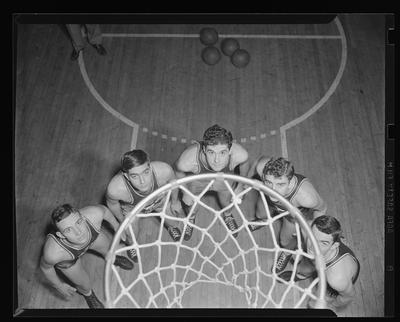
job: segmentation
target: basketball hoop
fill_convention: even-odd
[[[314,299],[316,308],[325,308],[326,277],[325,272],[325,263],[309,226],[300,211],[279,194],[258,181],[235,175],[220,173],[211,173],[185,177],[163,186],[138,203],[121,224],[115,236],[106,259],[105,276],[106,308],[184,308],[185,295],[191,288],[201,283],[220,284],[235,288],[245,296],[248,308],[303,308],[307,299]],[[297,240],[297,249],[291,250],[280,247],[272,225],[276,221],[285,216],[291,216],[295,221]],[[243,198],[252,190],[259,194],[264,204],[267,220],[260,222],[251,222],[247,220],[241,208]],[[224,183],[232,196],[231,204],[222,209],[215,209],[206,203],[202,198],[217,180]],[[167,210],[172,193],[176,188],[192,197],[194,203],[188,216],[184,218],[168,215]],[[198,237],[188,242],[182,238],[177,243],[167,236],[163,227],[166,218],[178,223],[185,229],[189,222],[195,229]],[[160,228],[153,240],[143,240],[134,234],[132,226],[137,224],[137,219],[156,217],[161,218]],[[299,285],[295,280],[296,268],[302,256],[314,260],[318,276],[308,285]],[[294,257],[292,278],[288,282],[278,276],[272,268],[282,250],[290,254]],[[138,262],[132,271],[124,271],[113,265],[116,254],[122,254],[131,249],[135,249],[138,257]],[[274,217],[271,216],[265,195],[277,199],[288,210]],[[235,216],[241,222],[238,229],[232,232],[225,225],[221,214],[227,211],[234,212]],[[185,185],[196,180],[211,180],[198,196],[190,192]],[[261,245],[253,232],[249,228],[249,224],[263,226],[262,232],[256,234],[266,234],[270,241]],[[165,201],[157,211],[148,213],[143,212],[145,207],[164,194]],[[306,253],[302,247],[301,233],[311,239],[314,255]],[[204,212],[203,224],[199,218],[192,224],[188,219],[196,206]],[[121,247],[119,245],[123,230],[132,237],[133,245]],[[231,186],[230,182],[237,182],[244,185],[245,189],[236,195]],[[238,238],[233,237],[234,232],[239,232]],[[202,217],[202,213],[198,213],[196,217]]]

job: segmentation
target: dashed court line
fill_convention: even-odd
[[[287,123],[279,128],[281,141],[282,156],[288,158],[286,131],[307,119],[326,103],[326,102],[336,89],[342,77],[347,58],[347,49],[346,40],[342,25],[336,16],[335,21],[338,28],[340,35],[258,35],[254,34],[250,35],[229,34],[219,34],[219,38],[226,38],[230,37],[235,38],[270,39],[332,39],[341,40],[342,46],[342,54],[340,68],[335,78],[330,87],[323,97],[311,108],[305,113],[299,117]],[[114,109],[102,98],[93,85],[87,73],[81,50],[78,61],[80,69],[84,80],[88,88],[92,94],[100,104],[102,106],[115,117],[132,128],[132,132],[130,148],[132,149],[136,148],[139,129],[139,125],[126,117]],[[155,38],[198,38],[199,34],[177,34],[155,33],[144,34],[128,33],[105,33],[102,37]],[[160,136],[165,140],[169,139],[173,142],[178,142],[185,144],[189,141],[193,142],[196,140],[184,138],[178,138],[174,136],[169,137],[167,134],[156,131],[150,131],[147,127],[142,127],[142,132],[149,133],[154,136]],[[273,130],[268,133],[262,133],[258,135],[252,135],[247,138],[241,138],[234,140],[243,143],[250,141],[257,141],[258,139],[266,139],[267,137],[276,135],[277,130]]]

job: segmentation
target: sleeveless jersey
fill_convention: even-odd
[[[123,180],[128,191],[130,195],[130,201],[119,200],[122,212],[125,216],[142,200],[160,187],[159,182],[158,184],[157,178],[152,167],[151,167],[153,179],[153,185],[149,192],[145,194],[135,189],[131,182],[121,173]],[[162,194],[155,197],[151,202],[151,204],[145,206],[142,210],[143,213],[149,213],[156,209],[162,207],[165,196],[166,195]]]
[[[64,239],[59,238],[56,234],[51,233],[47,235],[49,238],[53,238],[58,245],[71,255],[72,259],[59,262],[55,266],[59,268],[68,268],[74,265],[79,258],[85,253],[97,238],[101,230],[96,230],[96,228],[91,224],[89,220],[85,219],[86,222],[89,229],[89,235],[90,237],[88,242],[86,245],[80,246],[73,245]]]
[[[203,153],[201,148],[202,144],[199,142],[195,142],[197,146],[196,157],[197,166],[198,170],[195,174],[210,173],[217,173],[213,170],[208,167],[202,160],[200,156]],[[235,170],[231,170],[229,169],[229,165],[230,159],[228,163],[222,170],[218,171],[219,172],[221,172],[229,174],[239,174],[237,168],[233,169]]]
[[[297,194],[298,191],[303,183],[309,179],[304,176],[299,174],[294,174],[295,181],[296,181],[294,186],[289,195],[283,197],[285,197],[291,204]],[[280,201],[272,201],[269,196],[265,194],[266,199],[271,211],[271,216],[275,216],[287,210],[286,209]],[[301,207],[297,208],[304,214],[312,210],[309,208]],[[287,219],[290,221],[294,220],[288,216],[283,217]]]
[[[352,279],[352,283],[354,284],[358,278],[360,270],[360,264],[353,251],[343,243],[339,241],[339,246],[336,254],[333,259],[326,263],[326,270],[333,266],[341,260],[346,256],[350,256],[355,262],[357,265],[357,269],[356,273],[353,277]],[[339,293],[328,284],[327,287],[327,292],[332,296],[337,296],[338,294]]]

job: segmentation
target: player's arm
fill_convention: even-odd
[[[183,178],[194,174],[198,172],[197,163],[197,154],[198,144],[193,144],[184,150],[178,159],[174,164],[174,168],[177,179]],[[192,198],[185,192],[183,192],[182,202],[185,204]],[[187,187],[187,184],[182,184],[183,187]]]
[[[192,145],[182,152],[182,153],[178,159],[174,164],[173,166],[175,171],[175,175],[177,179],[180,179],[185,177],[189,175],[193,175],[196,171],[198,169],[195,169],[196,165],[197,146],[196,145]],[[186,183],[182,185],[186,187]]]
[[[153,161],[152,164],[157,176],[163,184],[170,183],[176,180],[178,178],[177,177],[173,168],[168,164],[164,162],[158,161]],[[178,202],[178,195],[179,189],[173,189],[171,192],[171,202]]]
[[[265,165],[270,159],[270,157],[268,157],[261,155],[253,162],[249,168],[247,175],[248,178],[252,178],[253,176],[257,174],[261,179],[262,177],[262,175],[263,169]]]
[[[242,176],[247,176],[250,166],[249,162],[248,153],[240,144],[234,143],[233,142],[231,149],[231,162],[229,166],[230,170],[234,170],[235,173],[237,173]],[[240,193],[244,188],[244,185],[241,183],[239,183],[235,190],[236,193]]]
[[[40,268],[46,278],[50,283],[52,287],[62,294],[64,297],[68,298],[76,292],[76,289],[62,281],[58,276],[55,270],[54,265],[59,262],[67,259],[62,257],[62,255],[57,252],[54,252],[54,247],[50,244],[54,242],[48,237],[44,246],[42,255],[40,261]]]
[[[181,204],[179,199],[178,197],[179,193],[179,189],[176,188],[171,190],[171,198],[170,207],[171,211],[175,216],[179,216],[181,214],[182,210]],[[162,163],[162,173],[165,178],[166,183],[170,183],[175,181],[178,177],[177,178],[176,172],[170,165],[166,163]]]
[[[232,143],[231,149],[230,154],[231,152],[231,160],[229,166],[229,167],[231,171],[238,167],[239,166],[240,171],[240,175],[246,175],[249,169],[248,160],[248,154],[247,150],[243,148],[240,144],[234,143]]]
[[[299,204],[299,206],[307,208],[313,209],[313,219],[314,219],[325,214],[327,210],[327,206],[324,200],[320,196],[313,186],[308,180],[302,184],[301,189],[299,189],[298,196],[296,199]]]
[[[120,224],[116,219],[116,218],[110,210],[106,207],[104,205],[100,205],[101,208],[103,212],[103,220],[104,220],[110,223],[113,228],[115,232],[117,231],[120,225]]]
[[[259,157],[253,161],[249,167],[248,171],[246,175],[246,177],[251,178],[256,174],[256,167],[261,157]]]
[[[174,182],[177,178],[175,172],[171,166],[167,165],[166,169],[167,175],[167,183],[169,183]],[[179,202],[178,197],[179,189],[173,189],[171,192],[171,201],[174,203]]]
[[[111,211],[114,216],[115,216],[119,223],[122,223],[125,217],[124,216],[122,212],[121,207],[119,202],[119,198],[115,190],[115,187],[113,186],[113,182],[110,182],[107,188],[106,195],[106,202],[107,206]]]
[[[239,174],[242,176],[247,176],[248,173],[250,168],[250,162],[248,158],[246,160],[239,164]]]
[[[174,168],[176,177],[179,179],[195,173],[197,169],[195,169],[197,162],[196,163],[197,149],[197,145],[192,145],[182,152],[182,153],[178,159],[174,164]]]
[[[339,309],[343,308],[349,304],[353,299],[355,295],[355,291],[354,286],[350,278],[349,279],[347,275],[344,271],[343,274],[337,274],[333,277],[331,277],[328,281],[331,287],[337,291],[338,295],[335,297],[327,297],[327,302],[328,306],[330,306],[335,309]]]

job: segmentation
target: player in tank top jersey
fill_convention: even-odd
[[[142,192],[136,188],[128,178],[124,175],[122,171],[118,173],[125,185],[127,191],[130,197],[126,199],[120,199],[119,201],[122,212],[125,216],[142,200],[156,190],[162,186],[158,182],[156,174],[155,176],[154,163],[157,168],[158,164],[150,161],[150,168],[152,176],[151,185],[148,192]],[[165,199],[165,193],[152,200],[149,204],[144,207],[143,212],[145,213],[149,213],[153,211],[159,210],[162,206]]]
[[[358,278],[360,271],[360,264],[354,252],[346,245],[341,241],[342,235],[342,231],[340,223],[335,217],[324,215],[316,218],[311,225],[311,229],[325,262],[325,270],[327,285],[326,301],[328,307],[334,311],[339,311],[343,309],[354,299],[355,293],[354,285]],[[296,273],[296,280],[300,280],[316,276],[315,262],[304,256],[299,262]],[[306,249],[307,253],[313,255],[314,253],[310,239],[306,238]],[[286,280],[290,279],[292,271],[285,271],[279,275]],[[311,300],[308,307],[313,307],[315,303]]]
[[[248,176],[262,181],[264,185],[279,193],[293,205],[299,209],[308,223],[310,224],[314,218],[325,214],[327,207],[325,202],[320,196],[309,179],[302,175],[295,173],[292,163],[283,157],[276,158],[263,156],[257,160],[249,171]],[[295,224],[292,216],[288,215],[274,222],[273,228],[277,236],[279,234],[279,242],[281,247],[292,250],[296,248],[297,242]],[[285,211],[285,207],[278,200],[266,195],[269,209],[272,217]],[[268,217],[266,211],[263,201],[259,195],[256,199],[255,214],[255,221],[264,220]],[[290,253],[284,252],[280,252],[275,267],[278,274],[284,270],[291,257]],[[258,226],[254,225],[249,229],[254,230],[264,226]]]
[[[93,291],[89,275],[90,271],[82,265],[81,257],[89,250],[94,250],[99,253],[105,258],[110,247],[111,243],[111,235],[101,228],[103,220],[108,221],[115,230],[119,225],[115,218],[111,213],[108,208],[102,205],[89,206],[79,209],[75,208],[68,204],[63,204],[52,211],[52,219],[54,231],[48,234],[44,245],[40,263],[40,267],[45,277],[56,290],[67,299],[71,297],[77,290],[85,299],[90,308],[103,308],[103,305],[96,296]],[[134,264],[125,257],[117,255],[114,264],[126,270],[131,270]],[[73,286],[61,280],[57,274],[56,269],[62,273],[72,282]]]
[[[175,173],[171,166],[164,162],[158,161],[150,161],[148,154],[144,151],[140,149],[135,149],[124,154],[121,161],[121,169],[110,181],[107,187],[106,196],[107,205],[120,223],[122,223],[128,213],[142,200],[160,187],[176,179]],[[143,213],[156,212],[161,212],[163,206],[166,201],[166,192],[152,199],[144,208]],[[168,215],[175,216],[179,216],[180,202],[177,197],[178,193],[177,188],[171,191],[171,197],[168,201],[169,205],[166,210]],[[179,241],[182,236],[177,223],[165,217],[164,226],[174,241]],[[140,229],[138,223],[139,218],[135,218],[132,223],[133,232],[137,237]],[[137,255],[134,249],[127,250],[130,259],[137,263]],[[125,242],[129,245],[133,245],[133,238],[127,232],[125,235]],[[149,217],[153,220],[157,220],[158,225],[161,221],[160,217]]]
[[[186,148],[175,163],[177,177],[181,178],[190,175],[205,173],[214,173],[221,172],[242,175],[246,174],[248,170],[248,153],[241,145],[233,142],[232,133],[216,124],[212,126],[205,131],[201,142],[195,142]],[[223,182],[215,181],[209,191],[216,191],[218,204],[223,208],[229,205],[232,196]],[[186,185],[189,191],[195,194],[199,194],[206,186],[210,180],[199,180],[190,182]],[[226,212],[222,216],[225,223],[230,231],[235,231],[238,226],[231,212]],[[184,193],[182,197],[182,207],[187,217],[194,202],[194,201],[188,194]],[[184,236],[184,240],[188,240],[192,237],[193,228],[191,225],[187,225]],[[190,222],[194,223],[198,209],[199,208],[195,206],[189,219]],[[232,186],[237,194],[242,187],[240,184]],[[237,231],[232,235],[237,237]]]

